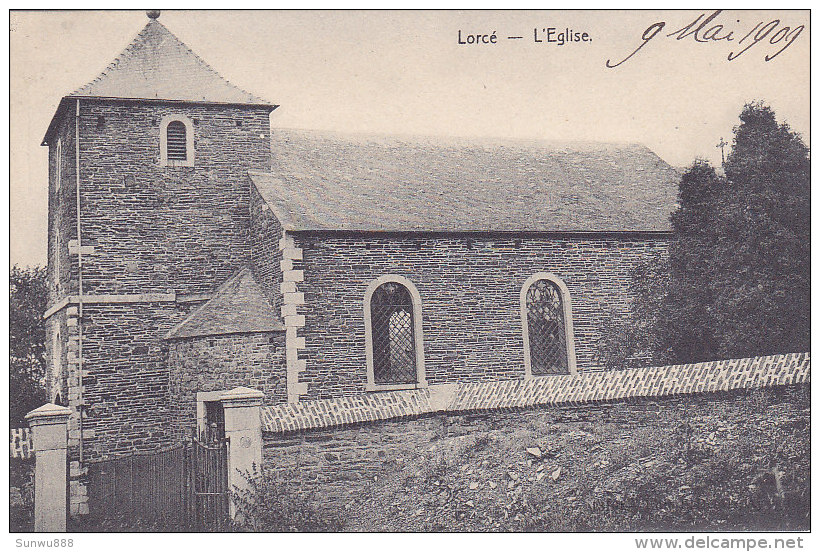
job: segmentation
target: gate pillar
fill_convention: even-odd
[[[225,427],[225,435],[229,440],[228,469],[228,483],[230,492],[247,489],[249,485],[246,474],[251,475],[255,472],[261,474],[262,464],[262,448],[261,407],[264,395],[261,391],[242,387],[237,387],[222,394],[220,398],[224,409]],[[236,514],[236,508],[232,498],[230,505],[230,514],[233,519]]]
[[[32,443],[35,455],[35,479],[34,532],[66,532],[67,484],[67,426],[71,411],[67,408],[48,403],[30,412],[25,416],[32,431]]]

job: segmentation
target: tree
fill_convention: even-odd
[[[745,105],[740,116],[741,124],[735,127],[733,147],[724,165],[725,176],[721,176],[706,162],[696,161],[682,177],[679,190],[679,207],[672,217],[674,238],[670,250],[670,283],[667,308],[662,325],[664,334],[675,361],[688,362],[810,350],[810,168],[809,149],[787,124],[778,124],[771,108],[759,102]]]
[[[727,195],[727,183],[707,161],[697,160],[682,176],[679,186],[679,207],[671,216],[673,239],[670,245],[669,264],[670,275],[668,292],[659,329],[664,334],[662,339],[674,360],[682,362],[697,362],[714,359],[717,353],[714,311],[714,290],[711,284],[713,273],[712,260],[715,254],[715,244],[718,237],[715,222],[720,203]]]
[[[45,372],[45,325],[42,317],[47,301],[46,269],[39,267],[21,269],[15,265],[10,272],[10,334],[9,338],[10,368],[9,381],[10,403],[10,422],[13,424],[22,422],[26,413],[46,402],[46,395],[42,383]]]
[[[727,195],[727,183],[706,160],[697,160],[683,174],[679,183],[678,209],[671,216],[673,234],[668,258],[656,257],[637,265],[631,272],[628,286],[631,302],[628,315],[620,318],[609,316],[603,320],[603,337],[598,344],[599,364],[606,369],[619,369],[677,362],[684,363],[699,362],[718,358],[715,325],[711,259],[714,255],[716,235],[715,217],[719,202]]]
[[[678,208],[672,215],[673,238],[670,245],[668,266],[658,260],[636,269],[629,287],[633,298],[630,315],[609,325],[598,347],[601,365],[608,368],[655,363],[665,358],[672,362],[686,363],[810,350],[810,161],[808,148],[787,124],[778,124],[772,109],[759,102],[745,105],[722,176],[706,161],[696,160],[680,178]]]
[[[717,353],[724,358],[810,350],[810,152],[801,138],[784,123],[778,124],[771,108],[761,103],[752,103],[745,106],[740,116],[741,124],[736,127],[733,148],[724,166],[728,188],[725,199],[717,204],[715,221],[716,240],[710,258]]]

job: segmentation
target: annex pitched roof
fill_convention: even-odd
[[[595,143],[359,135],[282,129],[274,131],[272,139],[273,166],[271,173],[250,172],[254,185],[288,231],[488,232],[671,232],[670,216],[677,199],[678,172],[644,146],[633,144],[607,144]]]
[[[90,82],[64,97],[44,139],[45,143],[66,101],[77,98],[92,98],[177,101],[203,103],[252,105],[267,106],[273,111],[277,106],[234,85],[220,75],[157,20],[152,18],[130,44],[103,72]]]
[[[215,293],[211,299],[192,312],[181,322],[167,333],[164,339],[175,339],[213,335],[222,335],[240,333],[252,333],[276,331],[284,331],[284,325],[275,315],[274,310],[249,268],[245,268],[223,284]]]

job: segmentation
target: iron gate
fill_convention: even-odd
[[[226,529],[229,516],[228,451],[228,438],[217,438],[209,442],[202,442],[192,437],[192,442],[190,459],[191,487],[193,494],[193,524],[197,531],[221,531]]]
[[[183,443],[166,450],[150,453],[136,453],[126,457],[90,463],[88,467],[88,498],[90,519],[110,529],[140,529],[170,531],[221,531],[227,529],[229,516],[228,455],[228,438],[217,438],[210,441],[193,436]]]

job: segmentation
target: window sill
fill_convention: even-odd
[[[427,388],[427,382],[423,382],[402,384],[372,384],[368,383],[366,386],[366,391],[370,392],[404,390],[409,390]]]
[[[184,167],[194,167],[194,160],[166,160],[162,162],[161,161],[160,166],[165,168]]]
[[[565,376],[573,376],[577,375],[577,371],[572,370],[567,373],[543,374],[525,374],[524,380],[526,381],[535,379],[546,378],[558,377]]]

